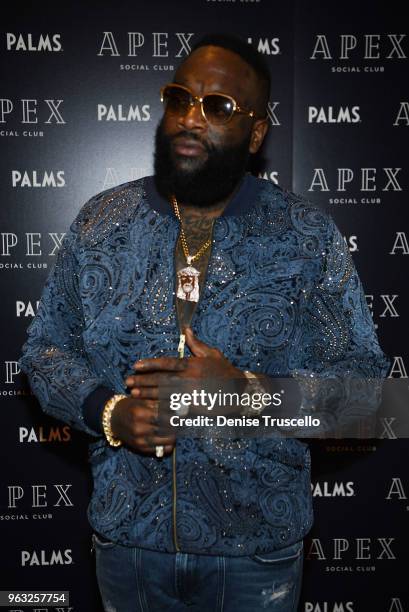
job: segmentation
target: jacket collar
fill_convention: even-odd
[[[233,197],[228,203],[221,216],[237,216],[246,213],[254,204],[260,190],[262,181],[260,181],[250,174],[245,174],[238,189]],[[174,216],[173,210],[171,204],[157,192],[153,175],[144,178],[144,188],[147,196],[147,200],[151,208],[161,214]]]

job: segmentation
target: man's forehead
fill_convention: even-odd
[[[192,83],[203,84],[204,87],[216,90],[219,87],[227,87],[246,91],[250,85],[254,84],[255,74],[253,68],[236,53],[227,49],[220,47],[210,45],[200,47],[191,54],[179,67],[176,72],[175,77],[175,82],[183,82],[187,85],[189,80]]]

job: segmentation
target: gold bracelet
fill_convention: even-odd
[[[114,437],[112,432],[111,425],[111,419],[112,413],[117,403],[123,399],[127,398],[129,396],[122,394],[117,394],[113,396],[105,403],[102,414],[102,424],[104,433],[107,440],[110,446],[117,447],[122,446],[122,441]]]

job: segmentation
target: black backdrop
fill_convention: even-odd
[[[17,366],[21,345],[64,232],[86,199],[105,188],[151,173],[154,129],[161,115],[158,88],[172,79],[173,71],[199,36],[208,31],[233,32],[253,41],[269,60],[273,77],[269,116],[271,125],[260,174],[321,204],[332,213],[347,241],[364,284],[382,346],[392,360],[391,377],[407,378],[408,358],[406,339],[408,295],[405,268],[409,251],[406,215],[408,186],[407,137],[409,122],[408,61],[409,45],[402,8],[395,3],[353,2],[324,3],[317,0],[280,3],[270,0],[192,0],[188,1],[142,0],[117,3],[12,3],[7,17],[3,15],[0,36],[2,71],[0,85],[1,209],[0,264],[2,305],[0,354],[1,440],[0,523],[0,589],[63,589],[71,592],[71,611],[100,611],[85,513],[90,490],[85,437],[42,414]],[[313,487],[316,523],[306,542],[305,574],[300,609],[306,612],[408,611],[409,607],[407,580],[408,442],[395,439],[392,426],[379,440],[332,440],[313,443]]]

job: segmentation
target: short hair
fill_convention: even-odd
[[[217,46],[231,51],[235,53],[253,69],[257,76],[260,82],[260,96],[264,111],[266,109],[270,94],[271,80],[270,70],[266,61],[262,55],[257,50],[254,46],[246,42],[237,36],[228,34],[211,33],[205,35],[195,43],[191,50],[191,54],[197,49],[204,46]]]

